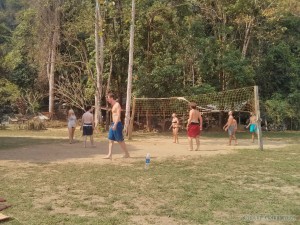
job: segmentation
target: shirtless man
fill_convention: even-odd
[[[81,130],[83,131],[84,141],[84,146],[86,149],[86,144],[87,136],[91,137],[90,138],[90,142],[92,147],[95,147],[93,139],[93,131],[95,126],[94,122],[94,118],[92,112],[93,112],[93,108],[91,106],[87,106],[86,108],[86,112],[83,114],[82,119],[80,131]]]
[[[121,107],[119,103],[115,100],[114,94],[110,92],[107,96],[107,102],[111,104],[112,108],[112,121],[113,121],[110,127],[108,136],[109,142],[109,150],[108,155],[103,159],[112,159],[112,150],[114,142],[115,141],[119,143],[124,153],[123,158],[129,158],[130,156],[127,150],[123,135],[123,126],[121,122]]]
[[[190,108],[189,117],[187,125],[187,132],[189,144],[189,150],[192,151],[193,151],[193,139],[196,139],[196,144],[197,146],[196,151],[198,151],[200,146],[200,141],[199,137],[202,130],[202,118],[201,114],[196,108],[196,103],[192,102],[190,104]]]
[[[254,137],[257,130],[257,119],[254,113],[251,112],[250,115],[250,121],[247,127],[246,128],[250,127],[250,132],[252,135],[252,143],[254,143],[254,138],[256,137]]]
[[[232,115],[233,114],[232,111],[229,111],[228,114],[229,115],[227,123],[224,125],[223,129],[226,131],[228,131],[229,137],[229,144],[227,145],[231,145],[231,142],[234,137],[235,132],[235,128],[234,119]]]

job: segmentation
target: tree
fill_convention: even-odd
[[[297,104],[291,104],[299,101],[300,41],[300,33],[298,28],[300,25],[298,0],[264,0],[260,1],[252,0],[213,0],[187,0],[165,1],[153,0],[145,1],[135,0],[136,14],[134,40],[134,61],[129,62],[128,52],[130,44],[130,31],[132,7],[132,0],[99,1],[87,0],[70,0],[66,1],[42,0],[33,1],[3,0],[0,5],[0,75],[20,87],[24,92],[39,86],[37,92],[42,95],[47,92],[50,97],[54,92],[49,92],[54,81],[56,99],[67,102],[74,107],[83,108],[85,104],[96,104],[96,108],[100,111],[103,89],[116,91],[121,106],[124,94],[130,89],[130,65],[135,66],[132,75],[132,91],[136,96],[161,97],[198,94],[259,84],[262,103],[268,100],[273,100],[273,94],[281,94],[281,100],[286,100],[295,113],[292,120],[298,120],[299,116]],[[73,95],[81,93],[76,103],[63,96],[67,88],[74,89]],[[101,3],[101,12],[97,19],[97,8],[95,3]],[[128,122],[128,108],[125,122]],[[46,102],[47,98],[40,101]]]
[[[261,65],[257,74],[256,81],[259,86],[261,90],[261,94],[264,99],[268,99],[276,93],[280,94],[283,96],[287,96],[288,93],[291,93],[292,83],[296,77],[298,64],[293,60],[295,60],[289,46],[286,43],[282,42],[277,45],[270,47],[265,58],[262,60]]]
[[[77,108],[85,111],[85,107],[88,105],[93,105],[95,97],[97,81],[95,65],[95,28],[94,24],[95,20],[93,11],[95,10],[94,6],[91,1],[82,1],[78,5],[76,0],[66,2],[63,6],[62,21],[63,21],[61,33],[62,40],[61,40],[59,57],[57,61],[57,78],[55,84],[55,90],[60,101],[67,104],[68,106]]]
[[[31,1],[31,8],[28,9],[28,11],[33,11],[34,19],[31,25],[35,35],[32,35],[33,42],[34,44],[31,48],[31,55],[38,64],[39,81],[44,83],[44,79],[48,81],[49,110],[50,115],[53,115],[54,111],[54,102],[55,98],[54,89],[55,79],[56,65],[61,32],[60,28],[61,22],[61,7],[64,1],[60,0],[40,0],[36,1]]]
[[[277,94],[270,99],[266,101],[266,110],[270,118],[276,126],[283,125],[285,120],[288,119],[295,117],[295,113],[293,109],[286,99],[282,98],[283,97]]]
[[[48,48],[48,56],[46,66],[46,70],[49,83],[49,110],[50,116],[54,114],[54,99],[55,101],[54,88],[55,80],[54,76],[56,63],[57,53],[57,48],[59,44],[60,32],[60,1],[55,1],[50,3],[48,10],[46,12],[47,18],[45,18],[46,25],[50,32],[48,35],[49,40],[47,48]]]
[[[40,91],[32,89],[24,89],[26,90],[22,90],[21,95],[20,97],[23,103],[22,105],[24,105],[25,102],[25,108],[26,108],[24,113],[28,113],[35,114],[40,108],[40,103],[44,96]]]
[[[26,9],[20,12],[18,18],[19,24],[15,28],[11,38],[9,39],[8,48],[11,50],[6,53],[2,64],[5,68],[5,70],[7,79],[16,84],[23,89],[32,88],[34,87],[37,76],[37,66],[35,63],[33,51],[34,42],[32,37],[35,35],[35,31],[31,24],[34,18],[34,11]]]
[[[2,114],[5,113],[13,111],[14,104],[20,96],[20,94],[19,90],[17,86],[6,79],[2,79],[4,78],[0,79],[0,117],[2,117]]]
[[[0,59],[5,55],[6,51],[9,46],[12,35],[12,33],[18,23],[17,20],[17,16],[16,16],[19,12],[21,10],[26,6],[26,1],[22,0],[3,0],[1,1],[0,2]],[[0,62],[0,72],[2,65],[0,60]]]
[[[85,111],[85,107],[88,105],[92,105],[92,100],[95,94],[94,90],[94,83],[84,79],[84,76],[81,76],[80,71],[76,72],[67,75],[66,77],[62,76],[60,78],[57,82],[55,86],[57,93],[61,100],[63,102],[72,107],[75,107]]]
[[[135,0],[132,0],[132,12],[131,17],[130,36],[129,57],[128,73],[127,86],[127,94],[126,105],[125,124],[125,130],[127,133],[128,126],[129,128],[130,114],[131,103],[132,91],[132,80],[133,66],[133,62],[134,44],[134,33],[135,15]]]
[[[102,18],[99,4],[99,0],[96,0],[95,13],[95,58],[97,77],[96,89],[95,98],[95,123],[97,127],[99,121],[101,125],[102,123],[101,106],[101,102],[103,90],[103,82],[104,52],[104,48],[103,27],[103,22]]]

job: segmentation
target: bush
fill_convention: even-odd
[[[38,120],[32,119],[34,120],[30,120],[28,124],[28,130],[46,130],[46,126],[44,121],[40,120]]]

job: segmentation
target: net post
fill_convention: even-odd
[[[133,99],[133,103],[131,117],[129,125],[128,134],[128,140],[132,140],[132,135],[133,127],[135,112],[136,99],[134,97]]]
[[[263,145],[262,134],[261,123],[260,112],[259,101],[258,86],[254,86],[254,94],[255,108],[255,112],[257,119],[257,130],[258,142],[258,146],[260,150],[263,150]]]

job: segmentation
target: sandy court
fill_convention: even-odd
[[[149,152],[151,155],[152,160],[160,160],[172,157],[184,159],[184,158],[198,156],[212,156],[220,154],[227,154],[236,152],[237,149],[250,149],[257,150],[258,146],[257,143],[252,144],[250,139],[244,139],[240,140],[238,145],[227,146],[228,140],[227,138],[212,138],[202,137],[200,151],[189,151],[187,138],[183,137],[179,138],[179,144],[172,143],[172,137],[160,136],[153,136],[149,137],[138,137],[131,141],[126,141],[127,147],[132,157],[128,159],[121,159],[122,152],[118,143],[115,143],[113,151],[113,160],[103,159],[103,157],[108,153],[108,143],[107,139],[103,138],[96,140],[96,147],[90,147],[89,142],[87,142],[87,148],[83,148],[83,143],[80,139],[73,144],[69,144],[67,139],[60,143],[38,145],[34,145],[20,148],[10,149],[5,149],[0,151],[0,163],[3,165],[15,164],[60,163],[95,163],[99,164],[132,162],[142,160],[144,161],[145,156]],[[285,147],[287,145],[285,142],[278,140],[264,140],[264,149]]]

